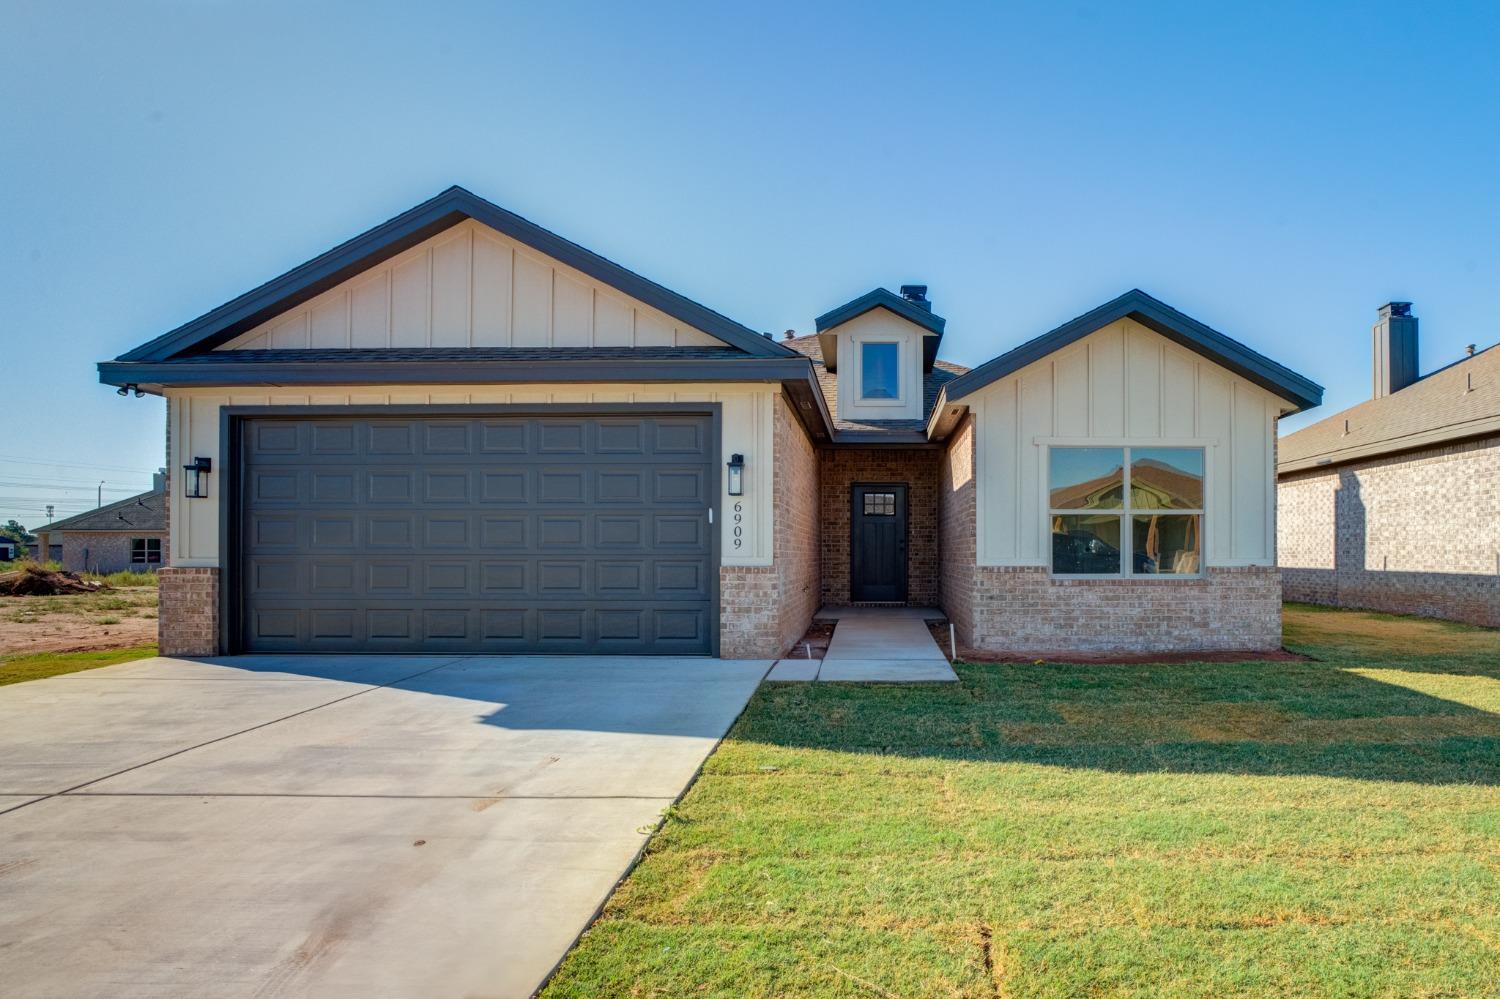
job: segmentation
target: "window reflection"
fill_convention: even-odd
[[[1131,448],[1131,508],[1136,509],[1202,509],[1204,494],[1204,452],[1200,449],[1178,448],[1138,448]]]
[[[894,343],[865,343],[861,349],[862,369],[861,388],[863,399],[899,399],[899,384],[897,371],[899,347]]]
[[[1054,509],[1081,510],[1090,509],[1119,509],[1123,507],[1124,481],[1124,448],[1051,448],[1049,468],[1050,507]]]
[[[1200,568],[1201,532],[1201,519],[1199,515],[1138,514],[1133,517],[1133,538],[1132,551],[1138,553],[1132,570],[1139,573],[1171,575],[1196,574]]]

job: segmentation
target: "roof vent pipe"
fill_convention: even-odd
[[[1418,380],[1418,321],[1411,313],[1411,302],[1391,302],[1380,307],[1376,324],[1372,327],[1372,397],[1378,399],[1397,392]]]

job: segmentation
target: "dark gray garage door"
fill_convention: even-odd
[[[717,482],[710,418],[704,414],[622,416],[526,416],[390,418],[248,418],[241,421],[242,488],[239,590],[242,645],[248,651],[483,652],[702,654],[712,652],[717,589],[709,507]]]

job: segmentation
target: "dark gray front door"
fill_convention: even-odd
[[[240,637],[246,651],[293,651],[702,654],[712,652],[717,589],[709,510],[717,481],[711,417],[699,414],[532,416],[245,418],[241,426],[239,593]]]
[[[851,600],[865,602],[904,602],[907,598],[907,488],[905,484],[858,484],[853,486],[851,522]]]

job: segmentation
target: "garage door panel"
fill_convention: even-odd
[[[707,515],[715,479],[706,417],[528,417],[498,418],[246,420],[240,579],[243,645],[263,651],[509,652],[702,654],[712,650],[716,580]],[[261,432],[271,422],[295,428],[285,432]]]
[[[351,456],[357,453],[357,437],[354,422],[326,422],[309,424],[310,433],[309,448],[310,453],[325,458],[331,458],[337,456]]]

